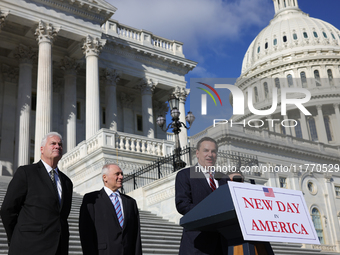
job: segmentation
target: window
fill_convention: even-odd
[[[336,197],[340,197],[340,186],[335,186],[335,193]]]
[[[308,189],[310,193],[315,194],[316,194],[316,190],[314,185],[313,182],[309,181],[307,184]]]
[[[284,127],[281,125],[280,124],[281,133],[285,135],[286,135],[286,131],[285,127]]]
[[[327,38],[327,34],[324,32],[323,31],[323,35],[326,39]]]
[[[283,42],[287,42],[287,36],[283,36]]]
[[[255,102],[258,102],[259,100],[258,94],[258,90],[256,86],[254,88],[254,94]]]
[[[268,42],[266,42],[265,45],[265,49],[269,48],[268,47]]]
[[[316,127],[314,118],[309,118],[308,121],[309,128],[311,137],[312,142],[313,141],[318,141],[318,137]]]
[[[284,7],[286,7],[286,0],[284,0]]]
[[[143,129],[143,122],[142,115],[137,115],[137,131],[141,131],[142,133]]]
[[[81,105],[79,101],[77,101],[76,106],[76,115],[78,120],[82,119],[81,118]]]
[[[323,230],[322,226],[321,217],[320,213],[318,209],[314,207],[312,210],[312,219],[317,235],[319,240],[321,244],[324,244]]]
[[[279,180],[280,188],[287,188],[287,178],[283,177],[279,177]]]
[[[328,69],[327,72],[329,83],[331,86],[334,86],[333,75],[332,74],[332,70],[330,69]]]
[[[297,34],[295,32],[293,35],[293,39],[296,40],[298,39]]]
[[[308,36],[307,32],[303,32],[304,39],[305,37],[307,40]]]
[[[36,111],[37,99],[37,95],[34,91],[32,94],[31,101],[31,109],[32,111]]]
[[[314,74],[316,85],[317,87],[321,86],[321,84],[320,75],[318,70],[316,70],[315,69]]]
[[[267,82],[264,82],[263,85],[265,98],[268,98],[269,90],[268,91],[268,86]]]
[[[105,126],[106,122],[106,111],[105,107],[102,107],[102,124],[104,124]]]
[[[291,74],[288,74],[287,77],[288,87],[292,87],[293,85],[293,79]]]
[[[333,139],[331,128],[330,120],[329,116],[324,116],[324,121],[327,137],[328,141],[332,141]]]
[[[313,34],[315,38],[318,38],[318,36],[317,32],[314,31]]]
[[[300,73],[302,87],[305,88],[307,87],[307,83],[306,74],[304,71]]]
[[[331,34],[334,40],[335,39],[336,39],[333,33],[331,33]]]
[[[260,52],[260,46],[258,46],[257,54],[258,53]]]
[[[274,83],[275,81],[275,86],[279,91],[280,89],[280,82],[279,78],[275,78]]]
[[[274,45],[277,45],[277,39],[275,38],[273,42]]]
[[[303,138],[302,134],[301,125],[299,120],[297,120],[297,125],[293,128],[295,128],[295,136],[298,138]]]

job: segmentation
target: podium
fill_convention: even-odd
[[[180,225],[187,230],[198,231],[218,232],[227,240],[228,246],[228,255],[274,255],[273,251],[269,242],[247,241],[243,239],[242,233],[231,196],[228,184],[226,184],[221,186],[203,200],[190,211],[180,219]]]

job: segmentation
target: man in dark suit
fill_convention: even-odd
[[[177,173],[175,185],[175,200],[177,211],[184,216],[187,213],[205,198],[221,185],[226,184],[229,178],[222,178],[217,181],[214,177],[214,171],[209,171],[209,167],[214,166],[217,158],[218,145],[214,139],[208,137],[204,137],[198,142],[197,146],[196,155],[199,163],[196,166],[184,169]],[[184,229],[183,231],[179,254],[181,255],[196,254],[212,254],[217,255],[224,254],[223,251],[228,251],[224,246],[226,241],[220,234],[211,232],[187,231]]]
[[[103,166],[102,171],[102,177],[104,186],[101,190],[85,194],[80,210],[79,225],[79,230],[83,255],[142,255],[141,245],[140,226],[139,213],[136,202],[133,198],[120,193],[118,189],[122,187],[123,173],[119,166],[115,164],[108,164]]]
[[[57,165],[62,156],[62,138],[57,132],[51,132],[44,137],[41,144],[41,159],[38,163],[19,167],[15,173],[8,187],[1,209],[1,218],[6,231],[9,245],[9,255],[68,255],[69,233],[69,228],[67,220],[70,212],[72,199],[73,185],[71,181],[65,174],[58,170]]]

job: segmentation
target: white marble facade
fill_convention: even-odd
[[[50,131],[56,131],[64,136],[64,157],[60,163],[60,167],[75,180],[75,189],[80,192],[86,192],[83,182],[93,183],[104,163],[114,161],[126,167],[128,172],[153,161],[158,157],[172,152],[173,142],[167,142],[167,135],[155,123],[159,114],[165,114],[168,110],[166,102],[170,94],[174,93],[181,98],[181,106],[184,110],[185,99],[188,93],[184,76],[198,64],[187,59],[183,54],[183,43],[163,38],[146,31],[129,27],[111,19],[117,9],[103,0],[90,1],[86,0],[67,1],[27,0],[5,0],[0,2],[0,163],[1,175],[12,175],[18,166],[37,161],[40,157],[40,143],[43,136]],[[84,175],[85,169],[93,169],[94,173]],[[186,133],[182,132],[182,140],[186,142]]]

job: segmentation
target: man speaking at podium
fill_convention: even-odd
[[[184,216],[188,212],[220,186],[227,183],[230,178],[224,178],[217,181],[214,177],[214,172],[209,170],[211,166],[215,166],[215,164],[217,157],[218,146],[215,140],[209,137],[203,137],[197,144],[196,154],[198,161],[197,165],[182,170],[177,173],[175,185],[175,200],[177,211]],[[187,231],[184,229],[183,231],[179,254],[180,255],[202,254],[217,255],[223,254],[224,249],[227,254],[227,248],[223,249],[223,244],[226,245],[226,241],[219,233],[195,231]]]

